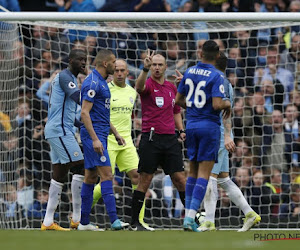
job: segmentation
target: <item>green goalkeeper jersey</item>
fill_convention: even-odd
[[[110,121],[117,130],[120,135],[125,139],[126,143],[125,147],[118,145],[118,144],[113,134],[108,136],[108,150],[121,150],[130,147],[134,147],[133,142],[131,137],[132,119],[132,113],[135,102],[137,95],[136,91],[131,86],[127,85],[123,88],[119,87],[112,81],[108,84],[111,93],[110,106]]]

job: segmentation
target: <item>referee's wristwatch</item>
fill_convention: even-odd
[[[181,129],[180,131],[179,129],[179,134],[184,133],[185,133],[187,132],[183,129]]]

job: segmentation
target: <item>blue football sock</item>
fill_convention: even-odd
[[[116,204],[113,190],[113,186],[112,181],[109,180],[101,182],[101,187],[103,200],[105,204],[107,212],[109,216],[111,223],[118,219],[116,209]]]
[[[203,178],[198,178],[195,185],[193,193],[193,197],[191,202],[190,209],[190,210],[194,211],[192,213],[193,218],[194,216],[194,212],[196,215],[196,212],[199,208],[202,201],[205,195],[208,182],[209,181]],[[191,217],[190,215],[189,217]]]
[[[188,177],[186,183],[185,200],[185,209],[190,209],[190,207],[192,199],[193,192],[196,181],[196,178],[192,177]]]
[[[88,184],[84,183],[82,184],[81,195],[82,202],[81,209],[81,218],[80,222],[82,225],[86,225],[90,223],[90,218],[89,218],[91,210],[91,208],[93,200],[93,196],[94,184]]]

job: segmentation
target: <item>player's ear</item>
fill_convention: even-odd
[[[126,76],[130,75],[129,74],[129,70],[127,68]]]

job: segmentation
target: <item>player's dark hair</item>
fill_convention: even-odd
[[[79,57],[83,54],[86,55],[86,52],[82,50],[78,49],[74,49],[70,51],[69,56],[69,60],[78,58]]]
[[[202,55],[203,59],[207,60],[208,61],[212,61],[216,60],[217,57],[219,53],[219,47],[216,42],[212,40],[208,40],[203,44],[202,51]]]
[[[225,72],[227,65],[228,58],[227,57],[224,52],[220,51],[220,55],[218,59],[216,61],[216,65],[215,65],[217,69],[223,72]]]
[[[96,56],[95,60],[96,66],[102,66],[102,62],[107,61],[109,60],[112,55],[114,55],[112,51],[111,50],[103,49],[99,51]]]

